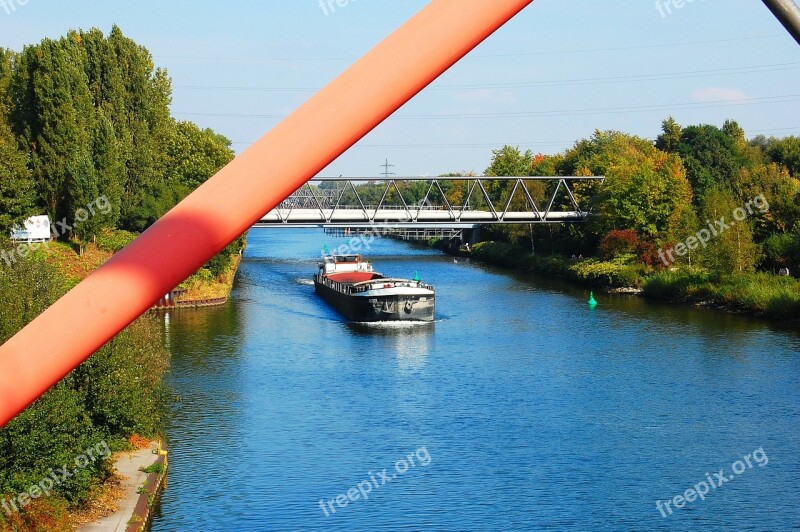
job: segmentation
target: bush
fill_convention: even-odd
[[[652,298],[677,301],[682,301],[698,294],[713,281],[713,276],[704,270],[689,268],[682,268],[670,271],[660,271],[649,276],[643,286],[644,295]]]
[[[484,242],[476,244],[473,249],[472,255],[480,259],[499,265],[507,267],[514,267],[519,265],[527,253],[519,247],[510,244],[499,242]]]
[[[779,233],[769,236],[764,243],[764,248],[765,260],[762,266],[776,271],[781,268],[789,268],[793,273],[797,274],[800,270],[800,236],[789,233]]]
[[[212,258],[209,262],[205,264],[204,269],[210,272],[213,278],[218,278],[228,267],[231,261],[231,256],[224,251],[223,251]]]
[[[628,258],[624,257],[614,261],[601,262],[589,259],[570,266],[570,270],[578,281],[587,284],[609,288],[639,288],[643,282],[644,267],[635,265],[627,264]]]
[[[24,512],[16,512],[9,516],[4,511],[0,513],[0,532],[34,531],[39,532],[70,532],[74,530],[74,526],[71,522],[68,505],[63,499],[51,497],[50,498],[33,500],[26,508]]]
[[[608,260],[615,258],[621,255],[630,254],[635,255],[640,246],[640,240],[635,230],[613,230],[607,234],[601,242],[599,248],[601,258]]]
[[[240,253],[245,248],[245,237],[243,236],[233,242],[210,260],[203,268],[211,272],[211,275],[215,278],[219,278],[221,274],[227,270],[231,262],[231,257]]]
[[[167,391],[162,383],[161,378],[168,368],[169,353],[161,345],[161,330],[152,318],[143,318],[134,323],[73,372],[75,380],[91,410],[88,412],[95,426],[101,427],[111,435],[124,436],[139,434],[150,436],[157,435],[163,423],[163,414],[167,398]]]
[[[163,404],[167,394],[161,379],[168,365],[168,354],[162,345],[160,325],[151,318],[143,318],[133,324],[55,386],[0,431],[0,495],[21,493],[48,476],[51,469],[75,463],[75,459],[102,442],[117,448],[134,432],[156,437],[161,428]],[[64,291],[64,279],[60,272],[36,256],[7,265],[0,262],[0,296],[5,303],[0,312],[0,343],[4,342],[56,300]],[[95,459],[78,470],[76,474],[54,487],[53,494],[74,506],[84,501],[92,488],[110,475],[109,463]],[[47,516],[47,508],[39,508],[43,514]]]
[[[783,318],[800,316],[800,281],[787,277],[781,277],[767,273],[740,274],[716,278],[707,272],[697,269],[682,268],[676,271],[663,271],[650,276],[644,286],[645,296],[661,299],[675,301],[710,302],[734,310],[748,311],[771,317]]]
[[[712,293],[714,300],[736,309],[753,311],[757,313],[772,317],[786,317],[791,316],[800,317],[800,281],[787,277],[781,277],[764,273],[734,275],[721,280],[714,288]]]
[[[133,241],[138,235],[134,233],[122,230],[110,229],[104,229],[96,238],[96,245],[102,250],[107,251],[112,253],[116,253],[121,250]]]

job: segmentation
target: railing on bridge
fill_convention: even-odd
[[[577,223],[587,221],[591,214],[595,196],[606,177],[600,176],[538,177],[407,177],[390,179],[329,177],[315,179],[305,185],[263,218],[256,227],[359,227],[379,225],[398,227],[426,226],[433,227],[447,226],[465,228],[480,224]]]

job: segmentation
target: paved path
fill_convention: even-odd
[[[128,522],[132,517],[140,495],[137,491],[146,481],[148,474],[138,470],[154,464],[159,454],[154,454],[153,450],[158,448],[155,442],[150,448],[120,455],[115,462],[115,469],[123,477],[122,486],[125,493],[124,497],[119,503],[119,511],[102,519],[98,522],[78,526],[78,532],[125,532],[128,526]]]

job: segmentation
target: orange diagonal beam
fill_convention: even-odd
[[[1,427],[70,372],[167,293],[365,135],[534,0],[435,0],[162,218],[159,221],[0,348],[0,423]]]

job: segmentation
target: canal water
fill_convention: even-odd
[[[177,396],[168,430],[170,461],[169,483],[153,526],[156,531],[311,530],[655,530],[787,530],[800,528],[800,334],[795,330],[722,313],[651,303],[634,297],[598,295],[599,307],[588,309],[586,291],[548,280],[510,274],[387,239],[372,242],[366,254],[388,276],[420,277],[437,288],[437,322],[429,325],[351,325],[315,296],[312,281],[322,247],[345,243],[315,230],[254,230],[228,306],[169,314],[164,328],[173,354],[170,382]]]

